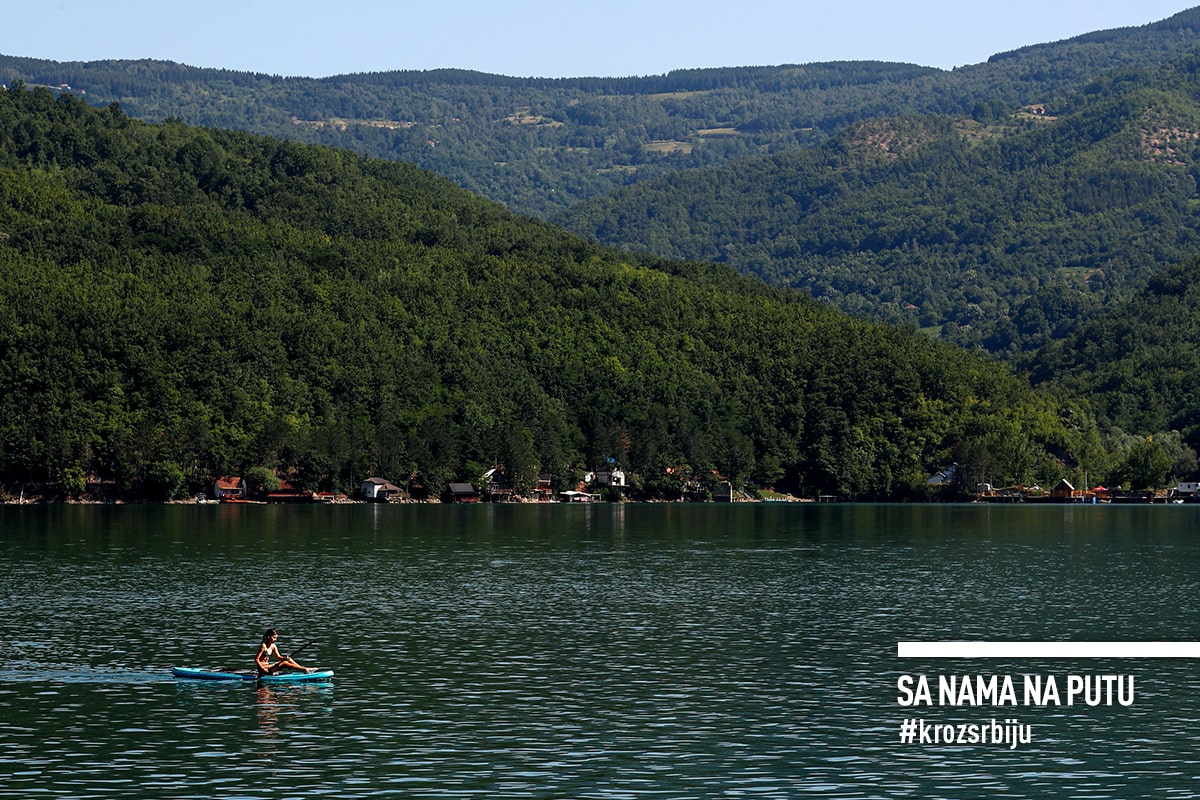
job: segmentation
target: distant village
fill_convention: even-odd
[[[557,491],[551,488],[552,476],[546,473],[539,474],[536,485],[524,492],[516,490],[507,479],[501,466],[486,471],[478,485],[468,482],[451,482],[440,495],[434,496],[423,490],[410,491],[382,477],[369,477],[362,482],[356,494],[308,490],[281,479],[278,487],[254,491],[242,476],[223,476],[214,481],[211,493],[196,496],[197,503],[577,503],[638,500],[623,470],[615,467],[586,473],[573,488]],[[1039,485],[998,487],[985,483],[976,485],[966,498],[957,486],[956,467],[952,465],[930,477],[926,483],[929,501],[968,500],[980,503],[1136,504],[1200,502],[1200,482],[1182,482],[1173,488],[1128,490],[1100,485],[1079,489],[1064,477],[1047,490]],[[702,490],[698,487],[685,488],[678,500],[698,502],[837,502],[835,495],[819,495],[813,498],[800,498],[767,490],[754,496],[735,490],[730,481],[719,479],[712,490]]]
[[[473,482],[463,481],[451,482],[438,494],[415,482],[403,487],[384,477],[367,477],[354,492],[311,490],[280,474],[265,480],[261,470],[251,470],[250,476],[226,475],[215,479],[208,490],[174,502],[213,504],[510,503],[685,502],[745,503],[749,502],[828,503],[851,500],[824,493],[801,497],[767,488],[741,490],[714,470],[711,475],[685,477],[667,469],[677,480],[667,496],[643,489],[638,480],[630,481],[626,472],[614,464],[579,475],[577,480],[555,483],[550,473],[540,473],[534,485],[519,489],[508,479],[502,466],[492,467]],[[924,492],[917,492],[909,501],[941,503],[968,502],[998,504],[1050,503],[1057,504],[1171,504],[1200,503],[1200,481],[1186,481],[1169,488],[1133,490],[1099,485],[1079,489],[1064,477],[1048,489],[1038,485],[997,487],[983,482],[968,489],[958,465],[951,464],[925,480]],[[116,493],[111,482],[89,481],[85,493],[65,496],[35,492],[0,496],[0,504],[24,504],[54,502],[81,503],[146,502]]]
[[[1097,485],[1090,488],[1077,488],[1064,477],[1047,490],[1039,485],[996,487],[989,483],[978,483],[969,494],[970,501],[982,503],[1024,503],[1141,504],[1164,503],[1175,504],[1200,502],[1200,482],[1180,482],[1175,487],[1162,489],[1126,489]],[[932,496],[939,494],[946,496],[961,492],[962,477],[957,464],[951,464],[926,480],[926,485]]]
[[[495,467],[485,472],[478,488],[471,482],[450,482],[444,492],[437,496],[431,496],[425,491],[412,492],[382,477],[369,477],[362,482],[356,495],[308,490],[281,479],[277,488],[254,491],[243,476],[223,476],[214,481],[211,494],[197,495],[196,502],[227,503],[399,503],[422,502],[471,503],[489,502],[580,503],[629,499],[630,488],[625,471],[616,467],[588,472],[573,488],[555,492],[552,488],[552,475],[545,473],[539,474],[536,484],[526,492],[517,491],[506,477],[502,467]],[[729,481],[721,480],[711,492],[684,492],[681,499],[726,502],[752,499],[738,496]],[[781,499],[799,500],[779,495]]]
[[[1048,490],[1038,486],[995,488],[988,484],[982,484],[976,488],[972,498],[977,502],[994,503],[1089,503],[1138,504],[1169,503],[1174,504],[1200,502],[1200,482],[1181,482],[1176,487],[1165,489],[1149,489],[1127,490],[1100,485],[1090,488],[1078,489],[1065,479],[1061,480]]]
[[[1018,486],[1002,488],[994,488],[985,483],[979,486],[972,496],[979,503],[1109,503],[1132,504],[1165,503],[1200,503],[1200,483],[1192,481],[1182,483],[1174,488],[1162,489],[1124,489],[1099,486],[1077,489],[1065,478],[1048,489],[1037,486]]]

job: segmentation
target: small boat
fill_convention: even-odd
[[[232,670],[174,667],[171,672],[175,677],[194,680],[225,681],[256,681],[262,683],[290,683],[326,681],[331,680],[334,674],[333,670],[321,670],[310,672],[292,671],[260,676],[253,670]]]

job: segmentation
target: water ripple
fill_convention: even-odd
[[[937,673],[946,665],[896,661],[899,638],[1180,638],[1200,605],[1200,554],[1194,541],[1142,514],[1013,509],[599,507],[594,509],[146,509],[55,511],[6,519],[0,543],[0,642],[0,797],[250,798],[267,785],[279,796],[352,800],[373,797],[822,797],[835,798],[1187,796],[1195,787],[1198,707],[1187,662],[988,665],[996,672],[1137,671],[1138,701],[1133,708],[936,709],[908,713],[894,703],[899,671]],[[337,669],[332,685],[269,686],[174,681],[170,665],[247,667],[260,630],[278,626],[288,645],[315,638],[303,659]],[[900,746],[896,731],[906,714],[949,724],[1015,717],[1034,726],[1035,743],[1022,749]]]

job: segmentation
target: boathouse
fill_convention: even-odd
[[[374,477],[366,479],[361,486],[361,494],[366,500],[374,502],[388,502],[392,496],[401,496],[405,493],[402,488],[393,484],[382,478]]]
[[[214,483],[214,497],[219,500],[226,499],[245,499],[248,493],[246,481],[240,476],[221,476],[216,479]]]

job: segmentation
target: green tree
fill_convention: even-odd
[[[1115,483],[1128,486],[1133,489],[1156,489],[1164,486],[1173,464],[1171,457],[1166,453],[1162,445],[1152,437],[1147,437],[1135,443],[1110,479]]]
[[[274,470],[268,467],[258,466],[246,470],[244,476],[250,493],[259,495],[279,490],[281,486],[281,480]]]
[[[177,463],[166,461],[157,461],[146,466],[143,489],[146,496],[153,499],[170,500],[180,499],[187,496],[188,490],[188,482],[187,477]]]

